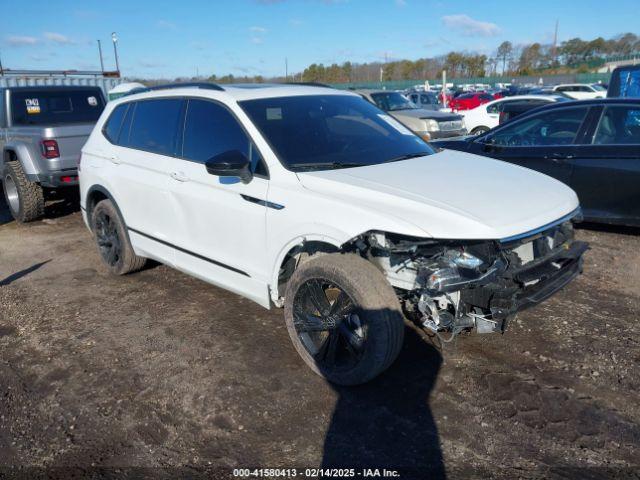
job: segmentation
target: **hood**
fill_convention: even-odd
[[[496,160],[456,151],[446,150],[433,155],[397,162],[345,169],[297,173],[303,186],[319,194],[344,201],[346,207],[351,205],[367,209],[390,220],[400,220],[414,225],[425,232],[425,236],[444,239],[500,239],[528,232],[552,222],[574,211],[578,206],[577,196],[570,188],[555,179],[531,170]]]
[[[459,120],[463,117],[457,114],[450,113],[434,110],[429,110],[420,108],[418,109],[412,109],[398,110],[387,112],[390,114],[398,117],[402,117],[418,119],[433,119],[439,121],[450,121]]]

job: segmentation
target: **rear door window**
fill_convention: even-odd
[[[163,155],[175,155],[176,141],[180,122],[183,100],[178,98],[168,98],[166,99],[158,99],[138,101],[133,115],[128,144],[129,147]]]
[[[606,107],[601,117],[593,139],[593,144],[604,145],[640,145],[640,107],[636,106],[613,106],[611,107]]]
[[[52,125],[82,123],[96,123],[105,106],[102,94],[99,89],[89,89],[77,90],[60,88],[60,89],[15,90],[11,92],[11,103],[12,121],[14,125]]]

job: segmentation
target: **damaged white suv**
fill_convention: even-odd
[[[393,363],[402,345],[405,317],[440,335],[454,335],[462,331],[501,332],[516,312],[550,296],[580,273],[586,244],[573,240],[572,223],[580,213],[576,194],[560,182],[536,172],[502,162],[453,151],[437,152],[404,126],[354,93],[307,85],[169,85],[110,102],[82,151],[80,170],[81,202],[84,218],[95,238],[104,264],[116,275],[140,269],[148,257],[251,299],[265,307],[283,307],[286,323],[294,346],[311,369],[337,384],[357,384],[370,380]]]

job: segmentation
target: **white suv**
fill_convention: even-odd
[[[282,307],[291,339],[305,362],[316,372],[339,384],[359,384],[372,378],[392,364],[402,346],[405,317],[437,335],[450,336],[463,331],[501,332],[516,311],[547,298],[581,272],[585,244],[573,240],[572,223],[579,211],[576,194],[560,182],[536,172],[502,162],[453,151],[437,152],[404,126],[356,94],[315,85],[235,85],[222,87],[209,84],[168,86],[128,96],[109,103],[83,150],[80,168],[81,202],[84,220],[93,233],[105,266],[113,273],[122,275],[140,268],[148,257],[246,297],[265,307]]]

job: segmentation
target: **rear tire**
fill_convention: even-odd
[[[480,126],[473,129],[470,133],[475,136],[484,134],[490,130],[489,128],[484,126]]]
[[[142,269],[148,259],[136,255],[131,244],[123,221],[111,200],[105,199],[96,204],[91,214],[91,223],[94,236],[102,262],[112,274],[123,275]]]
[[[44,216],[44,197],[42,187],[38,184],[28,180],[20,163],[16,159],[6,163],[4,177],[4,188],[5,200],[8,205],[12,215],[17,222],[23,223],[32,221]]]
[[[394,290],[380,271],[368,261],[354,254],[326,254],[309,260],[301,265],[294,273],[288,283],[285,295],[285,321],[294,346],[305,362],[311,369],[331,382],[342,385],[355,385],[367,382],[388,368],[397,357],[402,346],[404,334],[404,318]]]

